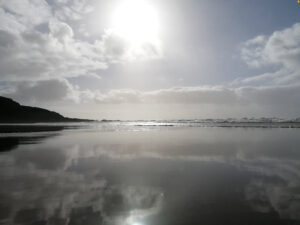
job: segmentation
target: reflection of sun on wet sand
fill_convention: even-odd
[[[111,225],[119,224],[128,225],[169,224],[181,225],[190,224],[205,224],[218,225],[230,220],[230,225],[249,224],[265,225],[274,224],[280,225],[299,224],[300,219],[298,199],[293,196],[299,196],[299,166],[300,154],[298,150],[300,129],[225,128],[215,127],[153,127],[147,130],[137,129],[120,130],[118,123],[99,123],[98,125],[112,128],[105,130],[93,127],[63,132],[47,132],[35,133],[1,134],[0,143],[5,139],[10,146],[0,154],[0,176],[1,180],[0,195],[0,224],[65,224],[92,225],[104,224]]]

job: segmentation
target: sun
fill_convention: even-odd
[[[159,29],[159,21],[158,17],[157,12],[149,3],[143,0],[124,0],[115,11],[112,16],[112,26],[115,32],[122,37],[126,39],[131,42],[138,44],[138,43],[151,42],[155,41],[158,37]]]

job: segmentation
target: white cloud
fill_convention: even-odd
[[[16,19],[14,15],[11,14],[6,12],[3,8],[0,8],[0,21],[1,21],[0,25],[0,29],[2,30],[6,30],[12,32],[17,32],[23,30],[25,30],[25,26]]]
[[[267,77],[269,81],[278,84],[291,84],[296,82],[299,83],[300,81],[300,38],[299,40],[300,32],[300,23],[293,24],[293,26],[283,30],[276,31],[269,36],[258,36],[244,43],[241,49],[241,55],[243,60],[249,65],[255,67],[271,66],[275,66],[279,67],[279,70],[273,73],[259,75],[253,78],[247,78],[245,81],[248,83],[255,82],[262,79],[266,80]]]
[[[207,87],[183,87],[144,92],[133,90],[112,90],[107,93],[94,92],[94,95],[89,95],[101,104],[106,103],[112,104],[119,103],[134,103],[157,104],[194,104],[211,105],[222,106],[227,105],[228,107],[237,106],[243,106],[248,104],[261,105],[259,106],[267,105],[271,105],[279,107],[283,107],[284,105],[288,105],[292,106],[300,104],[300,100],[299,85],[292,86],[268,87],[252,87],[230,88],[217,86]]]
[[[266,45],[266,41],[267,41],[265,36],[258,36],[254,38],[250,40],[249,40],[243,44],[241,51],[241,55],[243,59],[244,60],[245,60],[247,64],[254,67],[258,67],[264,64],[267,60],[263,54],[264,48],[265,43]]]
[[[87,3],[89,2],[75,0],[69,1],[57,1],[56,4],[50,5],[45,1],[34,0],[34,1],[25,0],[21,2],[16,0],[8,1],[0,0],[0,69],[0,81],[49,79],[82,76],[93,76],[108,67],[110,63],[123,62],[127,62],[131,60],[151,59],[161,55],[158,46],[151,43],[145,43],[141,46],[136,46],[131,43],[126,42],[124,38],[118,37],[111,32],[106,32],[94,40],[85,40],[77,36],[78,30],[74,30],[71,25],[76,29],[81,27],[68,21],[76,19],[74,15],[67,15],[66,11],[63,15],[58,16],[60,10],[67,11],[74,13],[90,13],[94,8]]]
[[[0,29],[8,30],[12,32],[17,32],[21,30],[23,31],[29,29],[33,28],[35,26],[47,22],[51,18],[52,14],[51,9],[45,0],[40,0],[8,0],[10,1],[4,0],[0,0]]]
[[[163,57],[163,52],[161,44],[159,40],[154,41],[154,40],[142,42],[143,43],[135,43],[127,40],[123,37],[117,34],[113,29],[108,29],[105,33],[102,40],[105,53],[104,53],[108,61],[113,63],[120,62],[125,62],[138,60],[139,61],[147,60],[152,59],[158,59]]]
[[[300,23],[295,23],[292,27],[279,31],[275,32],[269,36],[258,36],[246,42],[241,49],[241,53],[243,58],[249,65],[256,66],[262,66],[266,64],[278,64],[291,69],[299,69],[300,67],[299,63],[300,59],[300,42],[299,38],[300,34]]]
[[[19,34],[14,34],[0,29],[0,68],[1,66],[0,77],[1,80],[19,80],[46,79],[57,77],[70,77],[95,74],[95,71],[107,68],[107,64],[103,59],[103,55],[102,46],[95,43],[90,43],[78,40],[74,38],[72,28],[65,23],[54,20],[49,21],[49,33],[43,33],[33,30],[26,31]]]
[[[67,24],[62,22],[54,21],[50,21],[49,26],[50,32],[53,37],[58,39],[59,41],[65,43],[63,42],[71,41],[74,35],[72,28]]]
[[[56,9],[55,14],[56,18],[57,18],[64,21],[71,20],[81,20],[86,14],[91,13],[94,9],[93,5],[89,3],[91,3],[91,1],[73,0],[56,0],[57,7],[57,11]]]

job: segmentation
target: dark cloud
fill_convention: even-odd
[[[65,80],[61,79],[54,79],[52,80],[43,80],[35,82],[21,82],[13,83],[13,90],[9,93],[7,95],[16,100],[23,102],[43,102],[60,101],[67,98],[73,98],[72,93],[74,91],[74,87]]]

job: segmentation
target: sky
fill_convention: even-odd
[[[270,117],[293,118],[300,117],[300,5],[294,0],[102,0],[0,0],[0,95],[12,98],[22,104],[42,107],[53,110],[70,117],[98,119],[180,119],[247,117]]]

